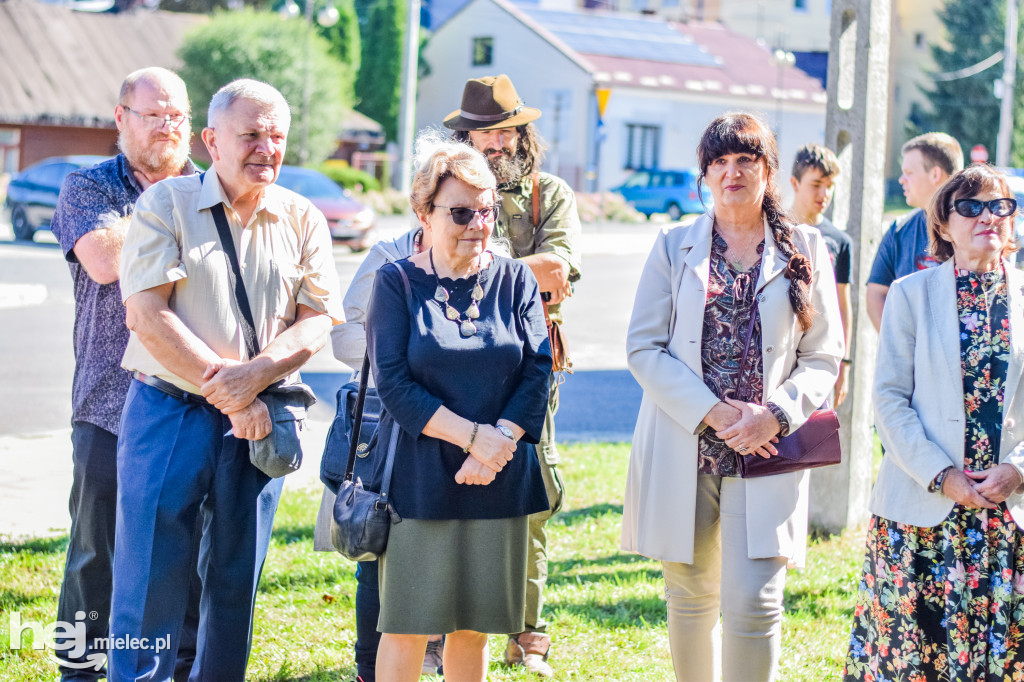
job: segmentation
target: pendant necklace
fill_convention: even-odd
[[[448,290],[442,286],[433,261],[431,247],[428,251],[430,265],[435,277],[436,287],[434,298],[443,308],[445,316],[448,320],[458,323],[461,335],[465,337],[473,336],[477,331],[477,326],[472,322],[480,316],[478,304],[483,297],[484,293],[479,283],[479,270],[474,276],[474,283],[471,295],[471,303],[464,314],[466,319],[462,319],[462,315],[449,303],[450,296]]]

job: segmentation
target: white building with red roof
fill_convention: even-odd
[[[417,127],[439,126],[444,117],[459,106],[466,79],[506,73],[526,104],[543,110],[537,125],[550,147],[546,169],[561,176],[578,190],[614,188],[638,168],[683,168],[695,165],[698,137],[711,119],[728,110],[760,112],[778,132],[783,177],[787,175],[794,153],[802,144],[824,140],[826,99],[821,83],[783,60],[776,60],[769,49],[716,23],[677,23],[654,17],[542,7],[499,0],[471,0],[436,30],[422,53],[430,74],[420,78],[417,101]],[[599,133],[596,91],[610,90]]]

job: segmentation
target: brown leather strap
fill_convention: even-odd
[[[534,172],[531,176],[532,186],[531,196],[532,202],[532,211],[533,225],[535,229],[539,227],[540,217],[540,194],[539,173]]]

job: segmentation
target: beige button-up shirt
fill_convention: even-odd
[[[223,359],[245,360],[246,353],[237,304],[229,279],[230,263],[222,248],[210,207],[223,202],[234,242],[261,350],[295,322],[298,303],[330,316],[336,325],[343,321],[340,288],[332,254],[330,234],[323,214],[304,198],[276,185],[269,185],[247,225],[243,226],[225,195],[214,169],[204,174],[165,179],[148,189],[139,199],[122,248],[120,270],[122,302],[138,292],[174,282],[168,305],[187,327]],[[200,388],[164,369],[132,332],[121,365],[126,369],[158,377],[197,394]]]

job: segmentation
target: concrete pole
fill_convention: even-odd
[[[841,165],[834,202],[833,222],[847,231],[853,243],[852,264],[853,341],[846,357],[852,358],[850,392],[839,410],[845,459],[841,465],[812,471],[810,523],[833,533],[865,522],[869,516],[867,504],[871,485],[874,429],[871,402],[877,336],[867,316],[864,296],[866,280],[883,230],[885,151],[887,119],[891,0],[833,0],[827,94],[829,104],[826,126],[826,144],[837,153]]]
[[[1018,13],[1017,0],[1006,0],[1006,21],[1004,47],[1004,69],[1002,79],[1002,87],[999,128],[997,139],[996,154],[996,165],[1002,167],[1009,167],[1012,142],[1013,112],[1018,34]]]
[[[407,16],[403,56],[403,67],[399,124],[399,152],[398,167],[395,172],[397,189],[404,195],[408,195],[411,188],[413,145],[415,134],[415,118],[418,65],[419,31],[421,4],[420,0],[407,0]]]

